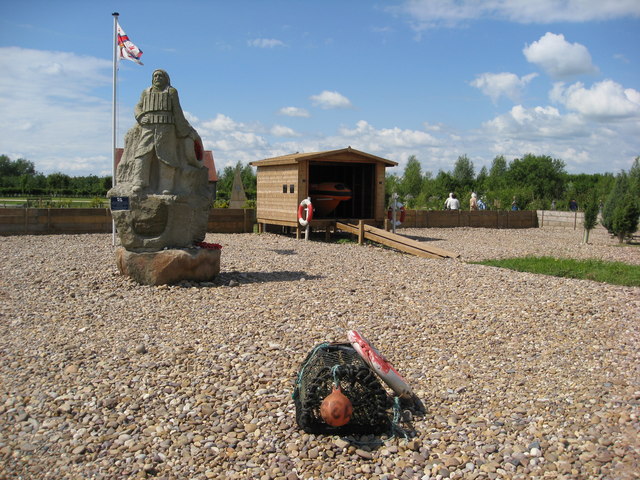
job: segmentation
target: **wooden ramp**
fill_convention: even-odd
[[[456,254],[443,249],[428,245],[423,242],[419,242],[398,234],[397,234],[362,223],[358,225],[347,223],[336,222],[336,228],[352,234],[357,235],[360,243],[365,239],[414,255],[427,258],[458,258],[460,254]]]

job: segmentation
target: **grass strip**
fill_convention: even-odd
[[[640,266],[616,262],[603,261],[594,259],[582,260],[548,257],[522,257],[481,261],[472,263],[510,269],[512,270],[560,277],[591,280],[615,285],[632,286],[640,286]]]

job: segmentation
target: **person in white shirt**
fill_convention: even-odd
[[[460,208],[460,203],[458,199],[457,198],[455,193],[450,193],[449,197],[446,201],[445,204],[445,208],[451,210],[459,210]]]

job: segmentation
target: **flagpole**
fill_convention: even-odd
[[[116,119],[117,114],[116,110],[116,96],[117,74],[117,60],[118,62],[117,53],[118,46],[117,35],[117,29],[119,13],[115,11],[112,15],[114,19],[114,32],[112,44],[113,54],[113,74],[112,97],[112,187],[115,187],[116,183],[116,138],[117,134],[116,129],[117,124]],[[112,216],[112,245],[115,246],[116,240],[116,233],[115,222]]]

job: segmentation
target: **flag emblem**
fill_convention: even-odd
[[[129,38],[121,27],[118,22],[117,27],[117,42],[119,54],[118,53],[119,59],[127,59],[135,62],[140,65],[144,65],[140,60],[143,53]]]

